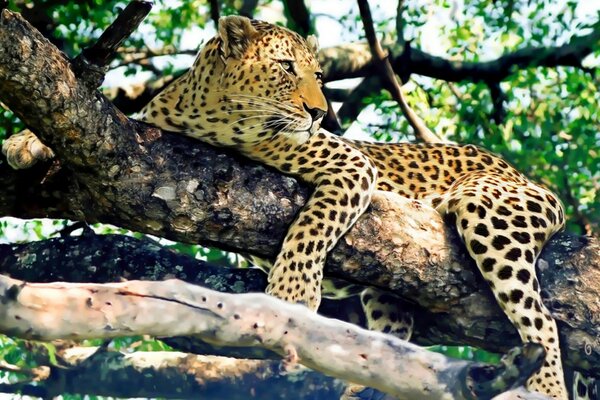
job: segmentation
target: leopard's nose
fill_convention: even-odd
[[[313,122],[324,116],[326,114],[326,110],[324,110],[317,108],[310,108],[306,103],[303,103],[304,110],[307,111],[311,117]]]

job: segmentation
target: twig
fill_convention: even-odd
[[[118,54],[123,54],[122,59],[119,63],[111,65],[111,69],[113,69],[124,66],[131,63],[139,63],[151,59],[155,57],[170,56],[185,55],[196,55],[199,51],[190,49],[186,50],[178,50],[171,48],[167,48],[156,51],[148,49],[147,51],[138,50],[134,52],[125,52],[119,51]]]
[[[507,99],[506,94],[502,90],[500,86],[500,81],[494,80],[492,81],[488,81],[486,82],[489,88],[494,110],[492,113],[492,117],[493,121],[497,124],[501,124],[506,116],[506,112],[504,108],[504,103]]]
[[[388,58],[377,39],[369,6],[367,0],[358,0],[359,9],[364,26],[367,39],[373,56],[381,73],[384,84],[398,103],[404,115],[415,132],[415,136],[420,140],[424,142],[431,143],[442,142],[432,131],[431,132],[417,114],[410,108],[403,95],[401,87]]]
[[[240,15],[245,16],[249,18],[253,18],[254,14],[254,12],[258,4],[258,0],[244,0],[241,7],[240,6],[239,13]]]
[[[215,29],[219,30],[218,29],[220,14],[220,10],[219,1],[217,0],[210,0],[210,12],[211,18],[213,21],[215,25]]]

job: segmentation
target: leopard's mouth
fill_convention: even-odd
[[[282,117],[283,116],[274,115],[269,117],[268,117],[265,123],[264,124],[264,128],[270,130],[275,134],[277,134],[286,129],[289,125],[289,121]]]

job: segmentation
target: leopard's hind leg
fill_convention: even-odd
[[[361,302],[365,316],[367,328],[370,330],[382,332],[390,334],[404,340],[410,340],[412,335],[414,322],[412,310],[406,309],[402,306],[402,300],[398,297],[389,293],[373,288],[367,288],[360,293]],[[339,400],[354,400],[363,399],[367,391],[373,390],[364,386],[350,383],[346,388]]]
[[[562,206],[552,193],[527,181],[523,178],[512,181],[503,178],[491,176],[482,172],[469,175],[457,180],[441,201],[433,203],[440,213],[453,222],[485,279],[489,284],[501,308],[518,331],[523,342],[541,343],[546,349],[546,358],[543,366],[527,383],[528,388],[558,399],[568,399],[562,368],[557,326],[549,311],[543,304],[535,268],[536,259],[547,240],[562,227],[564,220]]]

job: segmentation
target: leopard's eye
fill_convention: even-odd
[[[295,70],[293,61],[289,60],[279,60],[280,64],[284,70],[285,71],[288,73],[295,75],[296,75],[296,71]]]
[[[322,81],[323,79],[323,73],[320,71],[316,72],[315,71],[315,76],[318,81]]]

